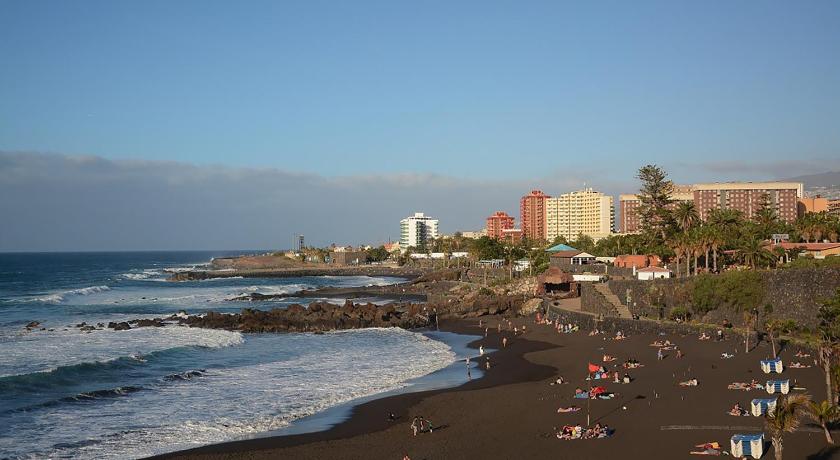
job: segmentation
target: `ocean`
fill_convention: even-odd
[[[229,301],[234,297],[247,293],[286,294],[319,287],[385,285],[400,282],[400,278],[363,276],[276,278],[225,278],[175,283],[164,281],[169,274],[179,270],[200,269],[213,257],[235,255],[235,252],[135,252],[131,253],[68,253],[0,254],[0,458],[136,458],[213,443],[296,430],[306,430],[306,419],[375,395],[460,384],[467,378],[454,363],[466,356],[466,337],[432,331],[416,332],[399,329],[368,329],[329,333],[247,334],[174,325],[118,331],[109,329],[84,332],[75,326],[167,316],[182,311],[197,315],[206,311],[237,312],[243,308],[269,309],[316,300],[286,297],[263,302]],[[339,414],[332,420],[317,420],[320,429],[341,418]],[[30,332],[24,327],[34,320],[41,324]]]

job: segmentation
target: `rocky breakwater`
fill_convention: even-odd
[[[381,307],[371,303],[357,304],[347,300],[343,305],[336,305],[324,302],[313,302],[307,307],[298,304],[294,304],[287,307],[268,310],[243,309],[240,313],[226,314],[211,312],[201,316],[195,315],[184,318],[176,318],[180,323],[195,327],[232,330],[244,332],[321,332],[335,330],[375,327],[398,327],[408,329],[427,327],[433,324],[434,318],[421,304],[389,304]]]

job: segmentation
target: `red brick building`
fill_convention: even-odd
[[[539,190],[533,190],[529,194],[522,197],[520,201],[520,219],[523,236],[529,239],[536,240],[545,240],[547,235],[546,222],[546,200],[550,197]]]
[[[514,217],[510,216],[506,213],[502,211],[497,211],[486,219],[486,233],[488,237],[496,239],[503,239],[503,231],[507,229],[514,229]]]
[[[780,220],[790,223],[797,219],[799,202],[803,194],[803,184],[791,182],[734,182],[732,183],[718,183],[696,184],[689,186],[675,186],[671,208],[681,201],[692,201],[701,220],[705,220],[712,209],[733,209],[742,212],[747,219],[753,218],[766,199]],[[620,195],[620,232],[625,233],[634,233],[642,230],[639,215],[639,198],[635,195]]]
[[[748,219],[753,218],[766,201],[774,210],[778,218],[784,222],[793,223],[798,217],[798,203],[803,194],[803,184],[790,182],[745,182],[743,183],[724,183],[696,184],[694,192],[694,203],[700,218],[705,221],[712,209],[731,209],[740,211]]]

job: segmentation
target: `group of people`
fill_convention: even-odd
[[[611,435],[611,430],[606,424],[602,425],[597,423],[592,427],[584,430],[582,426],[579,424],[573,426],[569,425],[563,427],[556,435],[558,439],[568,440],[579,439],[586,439],[605,438]]]
[[[432,433],[434,428],[431,421],[426,419],[422,416],[415,416],[411,424],[411,428],[414,436],[416,436],[420,433],[427,432]]]

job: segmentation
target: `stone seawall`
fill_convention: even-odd
[[[563,323],[579,324],[581,331],[589,331],[595,328],[597,322],[597,328],[611,335],[619,331],[626,335],[657,334],[661,332],[678,335],[698,335],[704,331],[713,335],[720,328],[711,325],[688,323],[678,323],[667,321],[658,321],[642,319],[637,320],[614,317],[602,317],[584,312],[576,312],[562,309],[552,305],[550,301],[545,301],[543,306],[550,320],[557,318]],[[725,335],[730,336],[734,335],[743,338],[743,331],[734,329],[724,329]],[[752,331],[750,340],[753,344],[757,342],[757,333]]]
[[[774,316],[795,320],[802,327],[813,328],[818,324],[817,316],[820,300],[831,297],[840,286],[840,268],[809,268],[807,269],[785,269],[761,271],[764,295],[759,308],[761,315],[765,313],[765,306],[769,306]],[[652,318],[659,318],[675,307],[692,307],[691,287],[692,277],[685,278],[649,281],[629,280],[609,280],[609,289],[636,315]],[[724,318],[736,319],[740,314],[732,309],[722,307],[708,313],[702,318],[704,322],[718,323]]]
[[[580,283],[581,297],[581,310],[590,313],[607,317],[618,316],[618,313],[616,309],[604,296],[604,295],[597,291],[594,284],[589,282]]]

